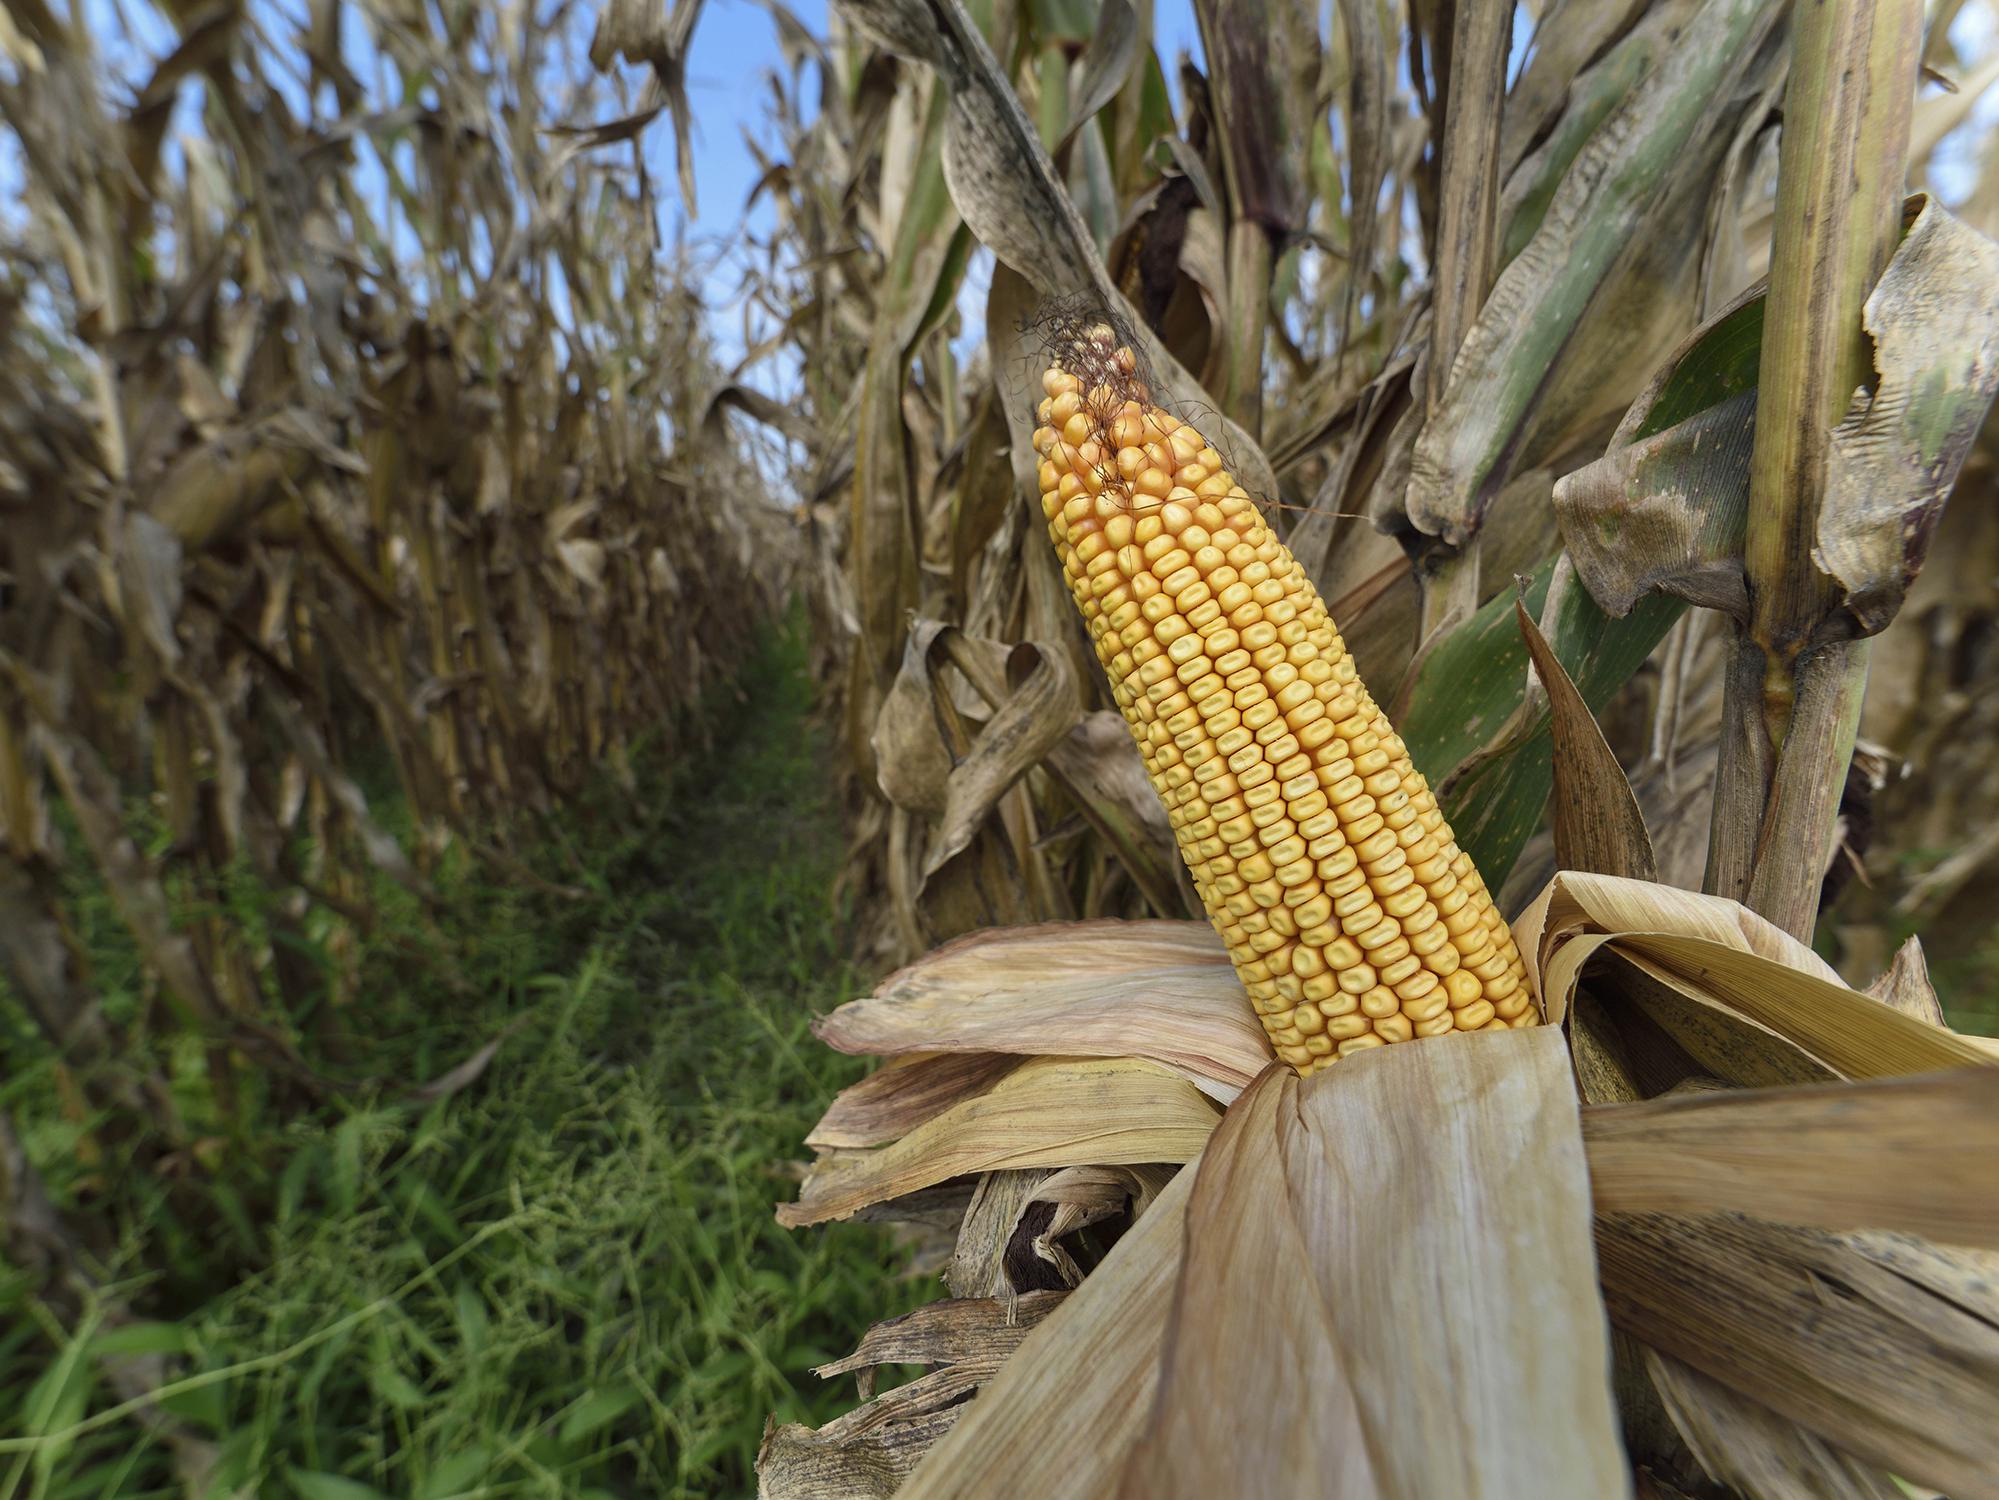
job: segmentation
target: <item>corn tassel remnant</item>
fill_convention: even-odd
[[[1511,933],[1399,738],[1364,687],[1315,587],[1196,429],[1151,404],[1131,352],[1101,326],[1083,333],[1044,376],[1036,441],[1043,510],[1067,578],[1203,902],[1281,1058],[1306,1074],[1360,1049],[1447,1032],[1531,1025],[1539,1019]]]

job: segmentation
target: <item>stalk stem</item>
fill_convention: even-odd
[[[1455,10],[1445,78],[1446,98],[1429,351],[1424,395],[1427,420],[1436,420],[1444,408],[1455,357],[1483,307],[1497,273],[1500,127],[1505,101],[1505,73],[1514,6],[1501,0],[1461,0]],[[1480,591],[1480,557],[1476,536],[1455,547],[1441,540],[1422,538],[1430,554],[1417,568],[1423,595],[1422,640],[1475,611]]]
[[[1853,734],[1844,727],[1864,690],[1866,653],[1850,647],[1839,590],[1813,560],[1830,433],[1875,374],[1861,310],[1899,240],[1906,159],[1922,32],[1921,0],[1800,0],[1793,13],[1794,56],[1784,104],[1777,207],[1761,359],[1745,561],[1751,614],[1737,629],[1724,704],[1724,757],[1711,828],[1708,886],[1746,902],[1801,939],[1809,939]]]

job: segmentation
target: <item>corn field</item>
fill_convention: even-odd
[[[837,358],[829,319],[854,271],[770,282],[787,329],[812,328],[801,399],[853,437],[807,466],[828,677],[840,703],[856,829],[849,874],[893,975],[818,1028],[831,1047],[884,1060],[826,1111],[789,1225],[900,1221],[948,1297],[874,1329],[824,1376],[861,1375],[858,1407],[820,1429],[772,1424],[759,1464],[767,1496],[1071,1494],[1986,1494],[1995,1370],[1948,1331],[1989,1321],[1992,1228],[1959,1212],[1992,1196],[1989,1044],[1988,938],[1978,916],[1990,841],[1942,835],[1990,823],[1991,776],[1968,765],[1988,665],[1967,611],[1985,608],[1998,259],[1990,146],[1976,126],[1990,31],[1963,6],[1194,4],[1202,61],[1161,55],[1147,9],[854,3],[812,61],[841,107],[794,119],[763,183],[816,256],[859,241],[881,257]],[[1908,1196],[1881,1178],[1905,1106]],[[915,1360],[926,1374],[876,1394],[874,1367]]]
[[[671,70],[650,18],[606,13],[596,34],[544,33],[524,6],[441,15],[404,6],[365,17],[378,77],[356,78],[341,59],[341,6],[315,7],[295,37],[238,6],[145,12],[28,4],[0,14],[0,105],[16,192],[0,294],[0,984],[27,1028],[8,1050],[19,1065],[53,1049],[87,1163],[121,1161],[184,1205],[267,1159],[290,1122],[436,1079],[383,1077],[360,959],[376,937],[382,892],[434,914],[439,869],[468,857],[498,880],[554,889],[568,877],[522,865],[515,844],[558,819],[594,774],[631,780],[638,748],[672,743],[699,692],[726,680],[783,590],[796,530],[768,503],[749,456],[703,407],[717,376],[683,248],[661,242],[655,184],[606,158]],[[8,1109],[0,1106],[0,1245],[65,1318],[102,1306],[115,1323],[136,1316],[96,1268],[118,1260],[116,1172],[102,1172],[103,1218],[53,1216]],[[119,983],[90,965],[108,947],[144,975],[137,1004],[105,1002]],[[128,1398],[154,1383],[144,1362],[126,1362],[112,1382]],[[469,1085],[493,1051],[470,1049],[446,1089]]]
[[[27,232],[10,249],[5,308],[4,680],[5,974],[36,1022],[77,1060],[77,1079],[173,1138],[165,1093],[138,1046],[97,1009],[63,923],[64,884],[82,866],[104,884],[158,986],[162,1044],[178,1022],[208,1040],[217,1073],[246,1069],[308,1098],[329,1085],[272,1014],[293,1010],[324,970],[343,1005],[341,952],[366,923],[356,873],[374,867],[419,894],[440,842],[482,831],[493,814],[549,815],[592,765],[621,763],[637,733],[664,724],[730,660],[779,581],[759,551],[782,553],[788,527],[762,507],[741,454],[701,439],[704,350],[698,305],[653,238],[650,184],[613,177],[573,139],[543,140],[557,105],[537,98],[546,45],[516,13],[492,12],[448,33],[415,15],[383,19],[377,45],[405,71],[443,81],[432,103],[391,108],[336,66],[326,82],[341,108],[299,119],[269,83],[283,60],[234,16],[197,17],[123,110],[105,103],[92,27],[33,6],[11,13],[4,106],[23,164]],[[221,914],[188,928],[168,924],[168,893],[214,896],[239,877],[281,894],[256,944]],[[379,826],[351,772],[360,757],[385,757],[415,821],[405,840]],[[165,138],[178,99],[199,90],[207,132]],[[372,161],[379,191],[364,194],[359,156]],[[606,108],[602,88],[572,106]]]
[[[1190,0],[839,0],[822,16],[764,0],[780,59],[722,119],[688,89],[702,3],[108,6],[7,0],[0,32],[0,984],[26,1056],[54,1058],[77,1163],[131,1161],[175,1204],[355,1101],[474,1089],[506,1034],[415,1080],[370,1042],[369,960],[405,907],[435,927],[448,871],[571,902],[588,893],[528,852],[569,827],[603,778],[636,802],[789,601],[802,607],[847,842],[829,898],[878,987],[814,1024],[824,1045],[881,1066],[825,1103],[785,1225],[891,1224],[934,1300],[818,1364],[852,1409],[765,1426],[755,1477],[762,1495],[1963,1496],[1997,1493],[1998,1023],[1999,429],[1988,415],[1999,374],[1999,9],[1987,0]],[[56,1212],[0,1088],[0,1246],[57,1325],[144,1324],[144,1295],[109,1280],[114,1210]],[[170,1447],[183,1492],[223,1470],[156,1395],[173,1362],[105,1360],[114,1407]],[[743,126],[758,175],[742,204],[700,193],[699,141]],[[108,949],[138,977],[136,1005],[94,968]],[[544,1464],[535,1493],[596,1493]],[[0,1461],[52,1451],[0,1428]]]
[[[1102,682],[1032,532],[1032,388],[1061,321],[1095,311],[1132,333],[1179,416],[1200,423],[1298,556],[1488,877],[1513,912],[1551,871],[1547,717],[1510,616],[1516,581],[1624,762],[1661,838],[1662,880],[1691,888],[1705,872],[1729,633],[1692,579],[1657,593],[1665,559],[1628,564],[1614,584],[1561,559],[1565,534],[1611,507],[1637,456],[1605,456],[1653,433],[1639,407],[1701,328],[1721,330],[1699,373],[1735,398],[1722,437],[1744,440],[1742,329],[1724,319],[1768,274],[1789,38],[1786,7],[1586,6],[1493,10],[1456,80],[1453,11],[1197,7],[1210,71],[1184,64],[1180,119],[1143,10],[966,12],[964,34],[913,44],[892,8],[840,7],[829,48],[798,35],[793,83],[775,93],[785,149],[761,180],[780,225],[753,282],[805,373],[782,417],[803,445],[826,678],[838,692],[857,828],[850,879],[880,917],[872,951],[897,960],[979,926],[1079,916],[1196,912],[1151,793],[1136,780]],[[1986,527],[1975,499],[1945,512],[1938,560],[1881,638],[1837,846],[1796,865],[1839,895],[1837,943],[1871,974],[1912,925],[1972,896],[1984,856],[1931,863],[1941,828],[1988,823],[1989,776],[1941,776],[1918,701],[1977,716]],[[1952,215],[1981,234],[1996,229],[1990,167],[1962,167],[1977,88],[1925,87],[1902,133],[1913,188],[1942,151],[1961,190]],[[1957,55],[1949,6],[1928,19],[1925,64],[1977,75],[1986,53]],[[1447,152],[1449,94],[1484,89],[1470,144]],[[1964,452],[1958,493],[1979,496],[1992,481],[1988,435]],[[1645,544],[1699,551],[1670,520]],[[797,102],[812,71],[825,108],[808,117]],[[1877,803],[1900,805],[1929,831],[1872,814]]]

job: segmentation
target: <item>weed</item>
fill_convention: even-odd
[[[710,718],[711,749],[671,775],[642,773],[637,797],[604,780],[532,862],[545,877],[585,892],[574,900],[496,881],[460,858],[437,871],[441,913],[385,897],[354,1004],[297,1021],[318,1043],[404,1082],[436,1077],[504,1034],[487,1071],[451,1097],[414,1103],[399,1082],[250,1142],[192,1196],[103,1163],[86,1172],[75,1159],[88,1125],[61,1118],[47,1062],[8,1083],[13,1108],[57,1197],[117,1209],[105,1293],[137,1308],[145,1321],[112,1325],[99,1299],[65,1322],[33,1297],[28,1277],[0,1275],[0,1412],[0,1496],[178,1494],[173,1449],[107,1381],[107,1354],[146,1356],[171,1372],[158,1409],[206,1442],[210,1491],[342,1500],[378,1495],[708,1496],[746,1493],[765,1417],[823,1422],[846,1394],[811,1377],[810,1367],[845,1352],[868,1322],[914,1302],[887,1241],[858,1226],[795,1236],[776,1229],[770,1206],[790,1190],[778,1173],[831,1093],[861,1070],[809,1040],[810,1017],[854,991],[829,890],[839,853],[795,630],[769,639],[735,699]],[[99,972],[142,983],[114,952]],[[199,1094],[198,1058],[184,1085]]]

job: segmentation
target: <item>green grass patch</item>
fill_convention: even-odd
[[[584,890],[582,900],[531,891],[459,858],[439,872],[440,909],[384,892],[355,1002],[292,1020],[317,1046],[395,1081],[304,1120],[216,1146],[229,1169],[167,1181],[91,1156],[89,1122],[64,1113],[52,1065],[11,1032],[6,1098],[60,1209],[103,1230],[96,1256],[113,1294],[142,1320],[114,1327],[94,1300],[60,1315],[26,1272],[0,1266],[0,1498],[180,1494],[190,1453],[165,1443],[111,1383],[109,1353],[141,1360],[164,1411],[198,1438],[211,1492],[347,1500],[378,1496],[716,1496],[748,1493],[764,1418],[822,1422],[852,1396],[809,1375],[810,1366],[845,1353],[868,1323],[922,1301],[885,1237],[857,1225],[793,1234],[775,1227],[771,1205],[795,1191],[781,1169],[832,1092],[863,1070],[810,1037],[809,1020],[857,990],[829,893],[841,850],[796,629],[769,642],[732,700],[709,717],[709,747],[628,795],[606,778],[527,861],[542,877]],[[433,1103],[409,1099],[407,1085],[438,1078],[497,1038],[500,1049],[477,1081]],[[198,1048],[177,1083],[202,1112]],[[109,951],[99,980],[141,984]]]

